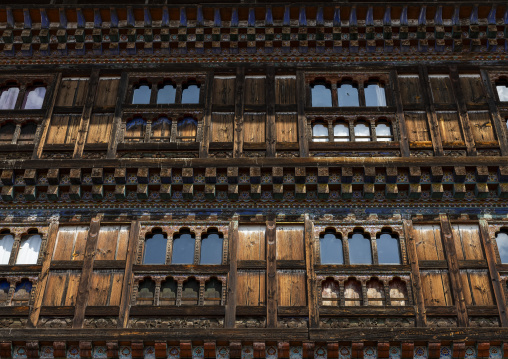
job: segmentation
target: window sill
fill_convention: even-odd
[[[29,309],[31,309],[27,306],[0,306],[0,316],[20,316],[20,315],[24,316],[29,314]]]

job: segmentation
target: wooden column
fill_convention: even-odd
[[[72,328],[82,328],[85,314],[85,311],[89,295],[91,280],[93,273],[94,259],[102,215],[100,214],[94,217],[91,222],[87,238],[82,271],[79,284],[76,298],[75,311]]]
[[[275,72],[273,67],[268,67],[266,77],[266,85],[265,89],[266,93],[266,106],[267,111],[266,118],[266,142],[267,146],[266,153],[266,157],[275,157],[276,149],[275,107]]]
[[[433,103],[429,80],[428,72],[426,67],[421,65],[419,67],[420,83],[424,100],[428,124],[435,157],[436,156],[442,156],[443,154],[442,140],[440,134],[436,113]]]
[[[468,316],[464,294],[461,281],[459,265],[456,252],[454,235],[448,216],[445,214],[440,214],[441,233],[443,244],[445,248],[446,257],[448,264],[450,278],[450,282],[452,286],[453,297],[457,309],[458,321],[458,327],[466,327],[468,324]]]
[[[306,134],[307,126],[307,120],[305,114],[305,78],[303,70],[298,70],[296,76],[296,90],[297,102],[298,124],[298,133],[299,145],[300,157],[309,157],[309,139]]]
[[[459,75],[458,71],[456,66],[450,66],[450,78],[453,92],[455,100],[458,110],[461,128],[464,135],[464,139],[466,147],[467,154],[470,156],[476,156],[477,152],[473,135],[468,115],[467,108],[464,98],[464,95],[460,84]]]
[[[496,131],[496,135],[498,139],[502,156],[508,155],[508,138],[507,133],[506,126],[502,118],[496,103],[494,91],[490,77],[487,71],[481,68],[481,76],[485,90],[486,90],[486,96],[489,107],[489,112]]]
[[[43,119],[41,125],[42,131],[39,132],[40,135],[35,137],[34,142],[34,151],[32,155],[32,159],[38,159],[42,156],[43,147],[45,143],[51,120],[58,92],[57,89],[61,81],[62,77],[62,73],[58,73],[55,78],[53,83],[47,92],[46,95],[49,100],[47,102],[48,105]]]
[[[319,328],[319,318],[318,297],[316,291],[316,284],[317,280],[314,268],[315,262],[314,232],[314,227],[313,222],[309,219],[309,215],[305,214],[305,253],[307,277],[307,299],[309,311],[309,328]]]
[[[399,85],[398,80],[398,75],[396,70],[392,70],[390,73],[390,82],[392,87],[393,97],[392,96],[396,109],[396,115],[400,137],[399,141],[400,145],[401,157],[410,157],[409,139],[407,125],[405,119]]]
[[[133,283],[132,268],[135,262],[136,252],[139,236],[140,228],[140,224],[139,220],[136,220],[131,223],[128,242],[128,249],[125,270],[123,280],[119,315],[118,326],[120,328],[126,328],[128,323],[129,314],[131,303],[129,295],[132,291]]]
[[[234,328],[236,320],[236,310],[237,302],[236,304],[237,276],[237,262],[238,240],[238,220],[233,220],[230,225],[228,234],[229,242],[229,274],[228,279],[226,308],[225,321],[225,328]]]
[[[277,301],[278,297],[277,284],[276,250],[276,220],[275,215],[267,215],[266,230],[266,258],[267,264],[266,279],[267,301],[267,328],[277,328]]]
[[[214,77],[214,72],[210,71],[207,75],[204,91],[206,91],[205,96],[204,110],[203,119],[203,125],[202,138],[200,138],[200,144],[199,157],[204,158],[208,157],[210,137],[211,118],[212,112],[212,92]]]
[[[122,128],[121,124],[122,120],[121,118],[123,101],[127,93],[128,87],[128,82],[129,80],[127,72],[123,72],[120,81],[118,89],[118,93],[116,102],[115,107],[115,111],[114,115],[113,124],[110,140],[108,144],[107,157],[108,159],[112,159],[116,157],[116,152],[118,144],[123,134],[120,130]]]
[[[484,249],[489,269],[491,282],[493,287],[502,327],[508,327],[508,322],[507,303],[504,290],[503,289],[499,274],[496,267],[496,257],[493,243],[489,233],[487,220],[481,218],[479,221],[480,232],[480,236]]]
[[[89,128],[90,120],[93,108],[95,98],[97,91],[99,79],[99,69],[94,69],[91,73],[89,84],[87,89],[87,93],[78,132],[76,143],[74,148],[73,159],[81,158],[83,153]]]
[[[45,289],[49,275],[50,271],[50,265],[58,233],[59,225],[58,219],[50,223],[48,231],[48,237],[43,260],[41,272],[37,285],[33,305],[30,312],[29,319],[27,324],[29,328],[35,328],[37,324],[39,318],[42,302],[44,295]]]
[[[419,265],[416,248],[416,244],[413,235],[413,231],[412,222],[409,220],[404,220],[403,223],[405,241],[407,248],[407,253],[411,268],[412,286],[416,308],[416,323],[417,327],[425,327],[427,324],[426,313],[423,290],[420,276]]]
[[[236,72],[235,89],[235,106],[234,129],[234,140],[233,157],[237,158],[242,156],[243,150],[244,132],[243,134],[244,116],[244,103],[245,81],[245,68],[242,66],[237,68]]]

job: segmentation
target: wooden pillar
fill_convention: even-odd
[[[270,66],[267,70],[266,79],[266,85],[265,89],[266,93],[266,106],[267,111],[266,118],[266,142],[267,146],[266,153],[266,157],[275,157],[276,149],[276,135],[275,106],[275,72],[274,68]]]
[[[458,321],[458,327],[466,327],[468,324],[468,316],[464,294],[461,281],[459,265],[456,252],[454,234],[448,216],[445,214],[440,214],[441,234],[442,239],[445,249],[446,257],[448,264],[450,279],[454,301],[457,309]]]
[[[214,77],[214,72],[210,71],[207,75],[206,80],[205,91],[204,112],[202,121],[203,125],[202,136],[203,137],[199,138],[200,144],[199,157],[204,158],[208,157],[210,137],[211,118],[212,112],[212,92]]]
[[[236,320],[236,310],[237,302],[236,304],[237,270],[237,262],[238,240],[238,220],[233,220],[230,225],[228,233],[229,241],[229,277],[229,282],[227,288],[227,296],[225,320],[225,328],[234,328]]]
[[[501,155],[504,156],[508,155],[508,139],[506,126],[502,118],[495,99],[494,90],[490,77],[487,71],[481,68],[481,76],[486,93],[486,96],[489,107],[489,113],[493,122],[500,147]]]
[[[84,106],[81,118],[73,155],[73,159],[77,159],[82,157],[87,136],[89,129],[90,120],[93,108],[95,98],[97,91],[99,79],[99,70],[97,69],[92,70]]]
[[[309,157],[309,139],[306,134],[307,124],[307,120],[305,114],[305,78],[303,70],[298,70],[296,76],[296,93],[297,97],[298,131],[300,157]]]
[[[305,253],[307,277],[307,299],[309,311],[309,328],[319,328],[319,319],[318,298],[316,290],[316,284],[317,280],[314,268],[315,263],[314,230],[313,222],[309,219],[309,215],[305,214]]]
[[[136,250],[138,242],[140,229],[140,224],[139,220],[134,220],[131,224],[129,233],[128,244],[128,249],[122,287],[122,292],[120,306],[118,325],[119,328],[127,328],[128,322],[130,307],[129,294],[133,286],[132,269],[136,255]]]
[[[62,77],[62,73],[58,73],[53,82],[53,83],[47,92],[46,95],[49,99],[47,103],[48,105],[45,112],[41,126],[43,131],[37,132],[41,135],[35,137],[34,142],[34,151],[32,155],[32,159],[39,159],[42,154],[43,149],[49,129],[53,112],[54,106],[55,105],[58,91],[56,90],[61,81]]]
[[[416,308],[416,327],[425,327],[427,324],[426,313],[423,290],[421,281],[415,240],[413,236],[413,231],[412,222],[409,220],[403,220],[404,236],[406,239],[408,260],[411,266],[412,286]],[[406,283],[408,290],[408,296],[409,292],[410,284]]]
[[[31,309],[27,326],[30,328],[35,328],[37,324],[39,317],[43,298],[45,289],[49,274],[50,265],[55,245],[58,232],[59,224],[57,220],[51,222],[49,226],[48,233],[48,237],[47,244],[45,249],[41,272],[36,288],[36,292],[34,298],[33,306]]]
[[[18,140],[20,134],[21,128],[21,124],[18,123],[15,125],[15,129],[11,143],[12,144],[16,144]]]
[[[506,297],[500,277],[496,267],[496,257],[494,247],[493,240],[490,236],[488,228],[488,222],[484,219],[480,219],[479,222],[480,232],[480,236],[485,252],[490,274],[490,277],[499,313],[500,320],[502,327],[508,327],[508,318]]]
[[[460,84],[459,75],[458,71],[456,66],[450,66],[450,78],[453,92],[455,100],[458,110],[461,129],[464,135],[464,139],[466,147],[467,154],[470,156],[476,156],[477,152],[473,135],[470,123],[466,104],[464,99],[464,95]]]
[[[123,101],[126,95],[128,88],[128,80],[129,80],[127,72],[123,72],[119,83],[117,99],[115,106],[115,110],[111,135],[110,140],[108,144],[107,157],[108,159],[112,159],[116,157],[116,153],[118,142],[122,139],[123,131],[120,132],[122,120],[121,118]]]
[[[276,250],[276,219],[274,214],[272,214],[267,216],[266,227],[266,258],[267,264],[266,279],[267,301],[267,328],[277,328],[277,301],[278,297],[277,284]]]
[[[85,311],[89,295],[91,280],[93,273],[94,260],[96,248],[100,227],[101,219],[102,215],[100,214],[94,217],[91,222],[87,238],[82,271],[76,297],[75,311],[72,328],[82,328],[85,314]]]
[[[244,123],[244,103],[245,81],[245,69],[242,65],[236,69],[235,92],[235,103],[234,128],[234,142],[233,157],[241,157],[243,152],[244,131],[243,127]]]
[[[428,71],[424,65],[419,66],[420,84],[421,87],[425,105],[427,119],[432,143],[435,156],[443,156],[443,149],[436,112],[433,104],[431,91],[430,89]]]
[[[200,263],[201,242],[201,233],[195,233],[195,240],[194,257],[193,264],[195,265],[199,265]]]
[[[410,155],[409,141],[408,130],[403,109],[402,99],[398,79],[398,75],[396,70],[392,70],[390,73],[390,80],[392,92],[393,96],[392,96],[396,109],[396,115],[400,137],[399,141],[400,145],[401,157],[409,157]]]

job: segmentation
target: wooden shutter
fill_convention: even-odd
[[[442,140],[444,144],[463,144],[463,138],[459,122],[459,118],[457,112],[438,112],[437,115],[439,125],[441,133]]]
[[[448,75],[431,75],[429,76],[431,91],[432,89],[432,94],[434,103],[439,104],[450,104],[454,103],[454,100],[451,83],[450,79]]]
[[[461,270],[460,275],[464,294],[467,305],[488,306],[495,305],[494,295],[493,297],[491,282],[487,271],[483,270]]]
[[[409,138],[409,142],[415,145],[427,144],[431,144],[431,140],[425,112],[406,112],[405,115],[406,123],[408,128]]]
[[[276,249],[276,260],[304,260],[304,225],[278,225],[276,231],[276,238],[277,242]]]
[[[285,105],[296,104],[296,76],[275,76],[275,103],[278,104]]]
[[[109,142],[111,135],[113,124],[113,114],[93,114],[90,120],[88,133],[86,143],[89,144],[105,144]]]
[[[417,254],[419,260],[445,260],[441,236],[441,230],[439,225],[415,225],[413,228],[413,232],[416,244]]]
[[[251,226],[240,226],[238,230],[238,249],[237,260],[265,260],[265,226],[257,226],[253,225]]]
[[[292,143],[298,142],[297,117],[296,113],[277,113],[276,116],[276,132],[277,142],[281,142]]]
[[[95,106],[100,107],[114,107],[116,104],[118,91],[118,87],[120,82],[120,77],[104,77],[100,78],[97,90]]]
[[[459,80],[462,90],[463,95],[467,105],[470,106],[477,104],[482,104],[486,102],[485,92],[480,75],[471,74],[469,75],[460,75]]]
[[[54,253],[53,254],[53,260],[83,260],[87,237],[89,228],[84,226],[71,226],[67,227],[60,227],[57,236]]]
[[[280,306],[305,306],[307,301],[306,280],[306,276],[305,271],[291,270],[277,270],[278,288],[279,297],[278,304]]]
[[[213,113],[211,123],[211,142],[233,142],[234,122],[234,113]]]
[[[51,272],[48,278],[43,300],[43,306],[71,306],[75,305],[76,299],[81,273],[76,271],[60,271],[56,272]]]
[[[88,85],[88,78],[64,78],[61,82],[58,94],[56,101],[55,106],[64,106],[68,107],[73,106],[84,106]]]
[[[494,129],[489,113],[485,111],[469,111],[468,114],[472,131],[473,136],[476,144],[493,144],[497,145],[498,143],[496,136],[494,132]]]
[[[453,305],[452,297],[450,288],[449,275],[447,271],[422,271],[421,274],[422,287],[424,295],[424,301],[426,306],[449,306]]]
[[[266,140],[265,134],[266,120],[266,113],[244,113],[244,142],[253,143],[264,143]]]
[[[484,256],[482,247],[479,235],[479,229],[477,225],[453,225],[453,236],[454,238],[457,256],[458,260],[481,260],[485,258]]]
[[[120,304],[120,300],[122,288],[123,276],[123,272],[117,271],[111,273],[111,270],[95,270],[91,279],[91,288],[88,300],[88,306],[117,306]]]
[[[262,306],[266,305],[265,294],[266,290],[265,281],[266,276],[265,271],[238,271],[237,276],[237,288],[236,292],[237,300],[237,305],[242,306]]]
[[[223,106],[234,105],[235,101],[235,84],[236,76],[215,76],[214,78],[213,91],[212,96],[214,105],[221,105]]]
[[[266,78],[263,74],[262,76],[246,76],[245,78],[244,99],[245,105],[263,105],[266,103],[265,96],[265,90],[266,92],[265,86]]]
[[[78,133],[81,117],[81,115],[54,115],[51,120],[50,126],[47,135],[46,144],[75,144],[77,140]]]
[[[403,105],[417,105],[423,103],[423,98],[421,92],[421,87],[419,77],[418,75],[399,75],[398,77],[400,93],[402,100]]]
[[[126,260],[127,245],[129,234],[129,226],[101,226],[98,239],[96,255],[95,260]]]

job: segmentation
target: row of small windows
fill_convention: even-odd
[[[17,125],[11,122],[7,122],[0,126],[0,144],[9,144],[13,143],[20,144],[30,144],[34,141],[37,128],[36,124],[32,122],[25,123],[21,125]],[[16,132],[17,126],[20,126],[19,133]]]
[[[215,265],[222,264],[223,250],[223,235],[217,231],[212,229],[202,236],[200,240],[196,240],[196,235],[185,229],[183,229],[174,235],[172,240],[168,240],[167,235],[157,230],[147,237],[144,245],[143,264],[192,264]],[[195,261],[196,251],[200,261]]]
[[[17,264],[37,264],[42,241],[41,235],[35,232],[29,233],[21,238],[20,241],[19,246],[14,246],[17,239],[11,233],[5,232],[0,235],[0,265]],[[12,251],[17,248],[17,253]]]
[[[190,81],[182,85],[182,90],[180,96],[178,96],[177,86],[175,83],[167,81],[156,86],[153,86],[147,82],[141,82],[137,85],[134,88],[131,104],[173,104],[177,103],[186,104],[198,104],[200,96],[200,84],[194,81]],[[153,100],[152,93],[156,90],[156,95]]]
[[[25,306],[29,304],[30,296],[31,291],[33,286],[32,282],[26,278],[21,279],[21,281],[11,278],[4,278],[0,280],[0,306]]]
[[[320,250],[321,264],[374,264],[373,257],[372,242],[368,235],[361,230],[356,230],[348,236],[347,243],[347,248],[345,248],[345,244],[340,234],[332,230],[328,230],[320,236]],[[378,264],[402,264],[399,239],[396,235],[387,230],[385,230],[378,234],[376,239],[377,249]],[[347,250],[349,263],[346,263],[344,256],[345,250]]]
[[[337,85],[337,103],[339,107],[360,107],[360,94],[358,84],[352,81],[343,81]],[[311,84],[311,89],[312,107],[332,107],[334,102],[333,96],[335,96],[332,90],[332,85],[323,81],[317,81],[313,84]],[[365,101],[365,106],[370,107],[383,107],[387,105],[386,102],[385,89],[382,83],[375,81],[368,81],[363,88],[363,93]]]
[[[148,121],[140,116],[136,116],[127,120],[125,130],[124,141],[129,142],[169,142],[171,138],[171,133],[173,121],[176,121],[176,133],[175,140],[178,142],[195,142],[197,133],[198,122],[195,118],[188,116],[182,118],[178,120],[169,119],[168,117],[162,116],[152,121]],[[149,136],[147,136],[147,125],[150,124],[150,129]]]
[[[27,88],[21,103],[18,105],[18,99],[20,92],[20,87],[15,83],[11,83],[0,89],[0,110],[25,109],[40,109],[42,108],[46,92],[46,86],[41,83],[36,83]]]
[[[312,142],[348,142],[352,141],[359,142],[382,141],[382,142],[394,140],[391,125],[387,120],[379,120],[376,124],[371,124],[366,121],[360,120],[354,122],[337,121],[329,125],[327,122],[317,120],[312,125]]]

